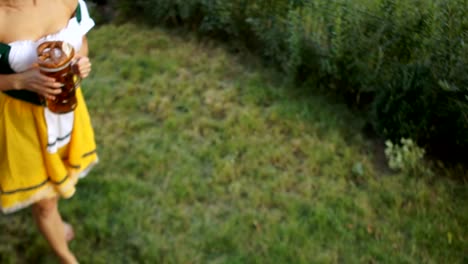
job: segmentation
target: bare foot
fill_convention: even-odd
[[[64,228],[65,238],[67,242],[69,242],[74,239],[75,236],[74,231],[72,225],[66,222],[64,222]]]

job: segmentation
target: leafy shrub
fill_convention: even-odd
[[[116,0],[115,5],[123,16],[137,16],[152,24],[184,26],[204,34],[219,37],[232,43],[241,43],[257,52],[268,62],[283,70],[288,77],[314,89],[322,87],[344,97],[352,105],[358,106],[368,114],[369,121],[382,136],[394,140],[404,137],[410,137],[429,150],[441,150],[441,145],[450,153],[460,152],[468,147],[468,76],[466,72],[468,65],[468,0],[314,0],[266,0]]]
[[[401,171],[413,176],[418,175],[429,175],[433,173],[424,163],[423,159],[425,154],[425,150],[419,147],[410,139],[401,138],[400,144],[395,144],[388,140],[386,141],[386,145],[385,154],[388,160],[388,164],[391,169]]]

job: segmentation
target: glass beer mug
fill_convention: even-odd
[[[49,41],[41,44],[37,47],[38,62],[39,68],[42,73],[50,77],[55,78],[55,81],[63,84],[61,93],[55,96],[54,100],[47,99],[45,100],[47,108],[52,112],[61,114],[71,112],[76,108],[77,104],[76,95],[75,97],[76,90],[81,81],[78,75],[74,72],[72,60],[75,54],[74,48],[71,44],[61,41]]]

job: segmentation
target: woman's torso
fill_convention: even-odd
[[[29,3],[15,8],[10,7],[0,6],[0,51],[3,57],[9,61],[1,63],[0,57],[0,73],[23,72],[30,68],[36,61],[36,49],[38,45],[45,41],[53,41],[57,40],[69,42],[77,50],[81,49],[82,39],[79,22],[72,14],[77,10],[78,0],[37,0],[35,5],[31,2],[34,0],[23,0]]]
[[[83,35],[95,24],[90,18],[84,2],[81,0],[19,0],[10,2],[19,2],[17,6],[12,5],[8,6],[5,5],[5,0],[0,0],[0,74],[7,74],[25,71],[32,67],[37,61],[36,48],[45,41],[64,41],[70,43],[77,51],[81,49]],[[3,92],[17,99],[23,100],[37,105],[41,105],[41,101],[35,93],[24,90],[8,90]],[[88,18],[82,23],[81,16],[84,11]],[[76,10],[77,16],[74,15]]]
[[[18,3],[6,5],[0,0],[0,42],[5,43],[10,43],[22,40],[37,40],[44,36],[56,33],[66,26],[77,5],[77,0],[31,0],[9,1]]]

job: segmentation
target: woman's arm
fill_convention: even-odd
[[[81,48],[78,52],[76,56],[76,69],[81,78],[83,79],[89,76],[89,74],[91,71],[91,63],[88,57],[89,50],[88,45],[87,37],[85,35],[83,38],[83,42]]]
[[[81,48],[78,53],[80,55],[84,57],[87,57],[89,53],[88,41],[86,36],[83,36],[82,44]]]
[[[15,74],[10,74],[6,75],[2,74],[1,76],[0,74],[0,91],[13,90],[17,90],[17,81],[14,80],[16,79],[14,75]]]
[[[23,72],[14,74],[0,75],[0,91],[15,90],[28,90],[37,93],[50,99],[54,99],[54,95],[60,94],[61,90],[62,84],[56,82],[54,78],[51,78],[40,73],[39,69],[35,67]]]

